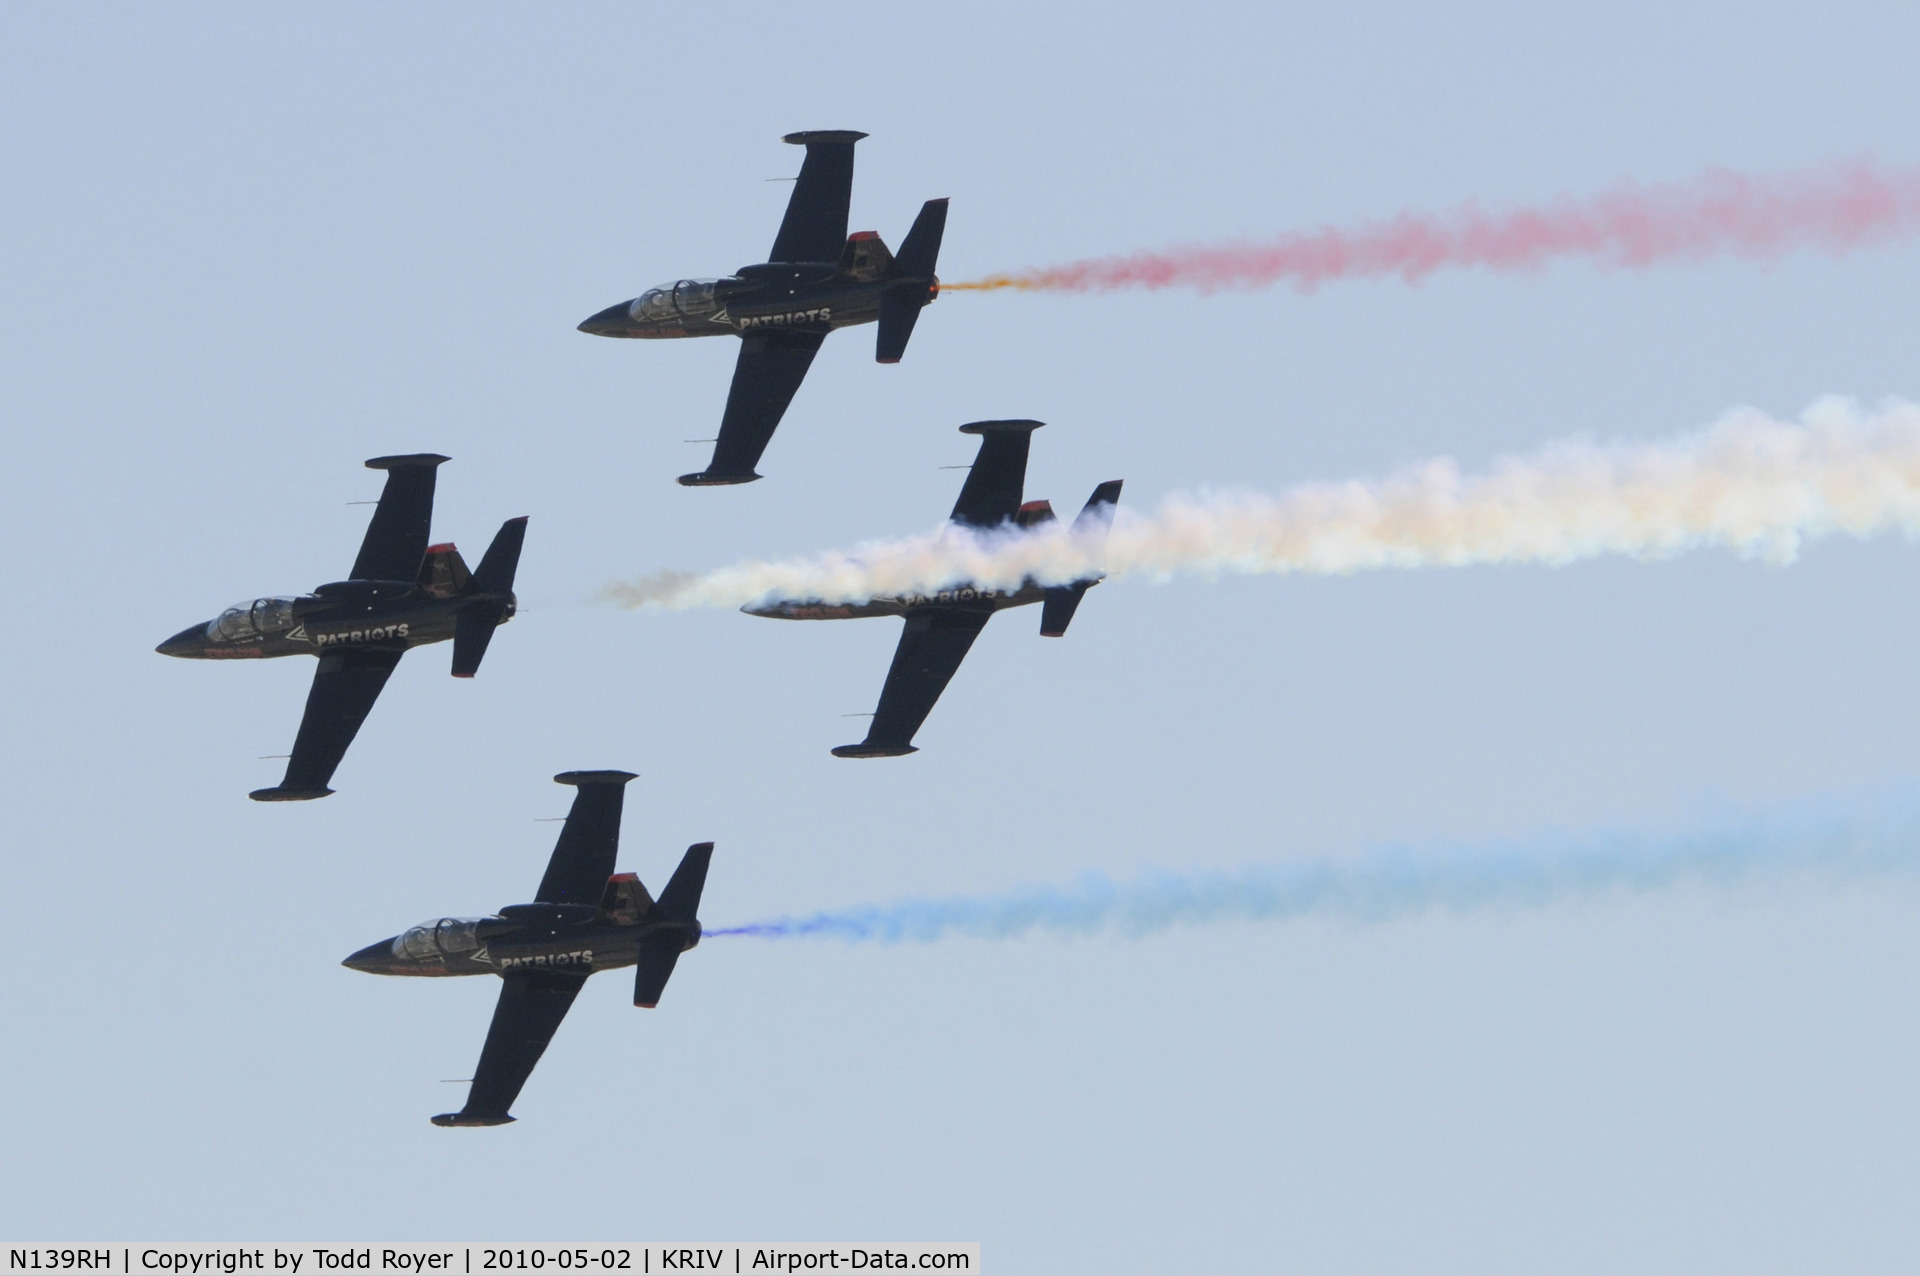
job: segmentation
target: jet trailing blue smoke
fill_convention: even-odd
[[[1429,853],[1391,847],[1353,857],[1267,864],[1228,872],[1184,873],[1149,871],[1124,882],[1089,873],[1070,885],[1023,887],[999,894],[916,899],[847,908],[705,931],[708,937],[835,938],[848,942],[931,942],[949,938],[1010,939],[1036,934],[1145,936],[1180,926],[1318,918],[1378,922],[1427,913],[1550,905],[1573,900],[1642,894],[1690,883],[1721,887],[1788,879],[1827,884],[1920,869],[1920,795],[1905,793],[1811,803],[1767,815],[1718,820],[1680,833],[1615,832]]]

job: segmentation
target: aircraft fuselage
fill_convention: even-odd
[[[928,594],[880,596],[858,603],[834,603],[782,600],[741,608],[750,615],[795,620],[816,620],[910,615],[917,612],[933,610],[960,610],[993,612],[1042,602],[1045,597],[1045,588],[1029,580],[1017,590],[998,590],[962,585]]]
[[[213,620],[186,628],[156,648],[163,655],[198,659],[239,659],[321,654],[355,647],[401,651],[454,638],[458,613],[486,597],[470,593],[454,597],[434,596],[407,582],[353,580],[320,586],[313,594],[292,598],[259,599],[250,606],[230,608]],[[500,624],[514,616],[518,602],[510,594]]]
[[[732,276],[716,280],[685,280],[648,291],[641,296],[600,311],[578,326],[581,331],[605,337],[659,339],[723,335],[745,336],[764,329],[794,328],[823,332],[878,320],[883,292],[901,287],[899,279],[845,279],[835,263],[767,263],[742,268]],[[938,293],[937,279],[927,285],[927,302]]]
[[[643,942],[669,932],[679,934],[682,952],[699,944],[701,924],[664,921],[625,923],[610,921],[596,909],[580,906],[530,904],[502,910],[519,916],[496,916],[474,919],[444,919],[419,926],[356,951],[341,964],[372,974],[425,977],[503,974],[516,969],[559,969],[584,974],[636,965]]]

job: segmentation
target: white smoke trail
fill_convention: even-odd
[[[1526,455],[1503,457],[1482,474],[1465,474],[1451,457],[1432,460],[1382,479],[1300,484],[1276,494],[1213,492],[1171,495],[1149,516],[1118,510],[1109,536],[1052,523],[1027,532],[1007,527],[981,534],[954,525],[934,533],[803,558],[745,562],[703,573],[669,572],[607,588],[606,596],[627,606],[677,609],[739,605],[772,598],[836,603],[935,591],[961,584],[1016,590],[1024,579],[1060,585],[1105,569],[1112,577],[1287,573],[1341,574],[1364,570],[1523,563],[1557,565],[1608,554],[1651,559],[1711,545],[1780,564],[1792,561],[1804,541],[1839,534],[1862,538],[1894,531],[1920,535],[1920,406],[1896,399],[1871,410],[1849,399],[1828,397],[1790,423],[1740,408],[1704,430],[1653,443],[1562,441]]]
[[[949,938],[1012,939],[1032,934],[1144,936],[1179,926],[1315,918],[1380,921],[1432,912],[1462,912],[1498,907],[1542,907],[1578,899],[1644,893],[1690,883],[1724,887],[1797,878],[1833,883],[1920,869],[1920,806],[1910,794],[1816,804],[1722,821],[1683,833],[1608,832],[1577,839],[1550,838],[1523,845],[1423,855],[1395,848],[1344,860],[1314,860],[1206,874],[1150,873],[1122,883],[1092,874],[1067,887],[1027,887],[1003,893],[866,905],[707,930],[708,937],[835,938],[850,942],[932,942]]]

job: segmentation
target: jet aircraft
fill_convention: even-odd
[[[216,660],[314,654],[320,660],[282,783],[249,794],[257,801],[302,801],[330,795],[329,781],[402,655],[413,646],[453,640],[452,676],[469,679],[476,672],[496,627],[514,616],[517,603],[512,587],[527,522],[525,517],[507,520],[472,573],[453,544],[428,545],[437,466],[449,459],[433,453],[373,458],[365,466],[388,472],[384,488],[348,578],[295,597],[262,598],[228,608],[215,619],[188,627],[155,648],[167,656]]]
[[[832,749],[835,756],[857,758],[900,756],[917,751],[911,741],[989,619],[997,610],[1042,603],[1041,635],[1063,637],[1084,593],[1102,577],[1095,575],[1065,585],[1043,586],[1029,579],[1012,591],[957,585],[933,595],[881,596],[858,603],[830,604],[813,601],[779,600],[742,607],[752,615],[800,620],[904,616],[905,625],[865,741]],[[1009,523],[1020,528],[1037,527],[1056,518],[1049,501],[1021,501],[1032,431],[1044,424],[1033,420],[994,420],[961,425],[961,432],[981,435],[980,448],[951,515],[950,523],[983,530]],[[1120,479],[1099,484],[1074,523],[1074,530],[1108,526],[1123,485]]]
[[[504,982],[465,1105],[460,1111],[430,1118],[439,1126],[492,1126],[514,1121],[510,1109],[586,979],[596,971],[635,966],[634,1005],[655,1008],[680,954],[698,944],[703,929],[696,916],[714,844],[692,845],[656,901],[633,873],[615,873],[624,788],[633,773],[608,770],[561,773],[554,780],[578,789],[534,902],[508,906],[482,918],[447,918],[426,922],[355,952],[342,965],[368,973],[411,976],[499,975]]]
[[[920,312],[939,292],[934,269],[948,211],[945,197],[925,202],[895,257],[873,231],[847,234],[855,142],[868,135],[853,131],[811,131],[788,134],[783,141],[806,147],[806,156],[767,262],[742,267],[729,276],[667,283],[592,315],[578,329],[596,336],[649,339],[733,335],[743,340],[712,458],[705,470],[678,478],[683,486],[742,484],[760,478],[756,465],[825,338],[832,329],[878,321],[876,361],[890,364],[900,360]]]

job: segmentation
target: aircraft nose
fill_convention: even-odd
[[[391,938],[369,945],[355,952],[340,963],[345,967],[367,973],[389,973],[395,961]]]
[[[202,623],[183,630],[158,645],[155,650],[160,654],[178,657],[193,657],[202,654],[206,638],[206,625]]]
[[[578,330],[592,335],[613,336],[626,335],[631,319],[630,302],[622,302],[598,312],[578,325]]]

